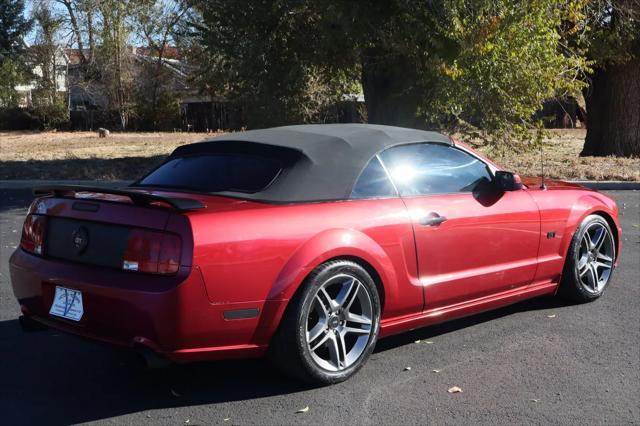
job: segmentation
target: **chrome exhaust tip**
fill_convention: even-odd
[[[171,363],[170,361],[162,357],[155,352],[148,348],[140,345],[136,347],[136,352],[144,368],[152,370],[158,369],[162,369],[168,367]]]

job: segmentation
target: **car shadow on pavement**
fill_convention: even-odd
[[[510,315],[521,312],[549,309],[570,306],[572,303],[555,296],[545,296],[524,301],[498,309],[422,328],[417,329],[387,338],[380,340],[376,346],[376,352],[381,352],[411,343],[417,340],[427,340],[445,334]]]
[[[204,363],[174,366],[160,370],[144,370],[135,356],[129,352],[97,344],[51,330],[24,334],[17,320],[0,321],[0,408],[4,424],[66,424],[93,421],[147,410],[249,400],[304,391],[311,387],[286,377],[274,370],[266,360],[252,360]],[[566,306],[557,298],[548,297],[527,301],[497,310],[422,329],[381,340],[376,350],[379,355],[386,351],[409,343],[416,339],[426,339],[519,312]]]
[[[206,404],[259,398],[296,392],[310,388],[276,373],[266,360],[232,361],[178,365],[156,370],[145,370],[138,358],[131,352],[98,344],[51,330],[24,334],[17,320],[0,322],[0,410],[3,424],[68,424],[98,420],[146,410]]]

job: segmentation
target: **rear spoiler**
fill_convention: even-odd
[[[149,206],[154,203],[164,203],[179,211],[184,211],[195,210],[205,208],[203,203],[195,199],[185,198],[168,197],[130,190],[122,189],[114,189],[94,187],[78,185],[58,185],[54,186],[48,186],[36,187],[32,190],[34,195],[39,196],[52,195],[56,197],[69,198],[75,198],[75,194],[81,192],[87,192],[109,194],[127,197],[131,200],[133,204],[140,206]]]

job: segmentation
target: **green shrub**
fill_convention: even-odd
[[[39,117],[41,126],[44,130],[56,129],[65,126],[69,121],[69,112],[67,106],[62,102],[55,102],[57,103],[42,106],[34,110],[35,115]]]

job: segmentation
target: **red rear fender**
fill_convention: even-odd
[[[288,300],[293,296],[308,274],[315,268],[328,260],[343,257],[353,257],[362,259],[374,268],[381,278],[384,288],[386,301],[392,299],[397,295],[398,285],[393,263],[384,250],[373,239],[361,232],[353,229],[334,229],[321,232],[309,240],[296,251],[282,269],[268,295],[268,300]]]

